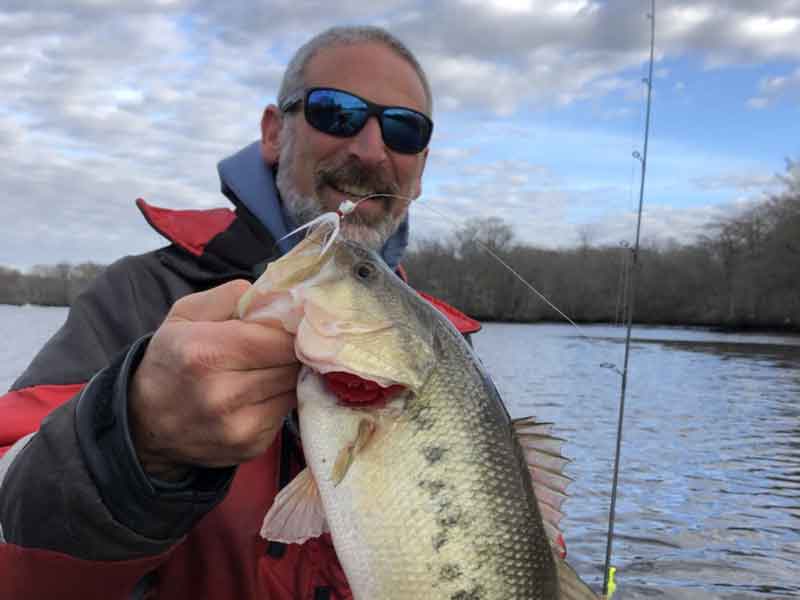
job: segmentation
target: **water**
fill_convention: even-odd
[[[800,598],[800,391],[800,338],[715,334],[699,330],[668,328],[635,328],[630,360],[613,558],[617,570],[617,598]],[[532,414],[556,424],[558,434],[568,440],[563,452],[574,459],[567,470],[574,479],[563,525],[571,563],[592,586],[601,588],[621,378],[615,370],[599,366],[612,361],[620,369],[624,358],[624,329],[609,327],[584,327],[591,339],[581,338],[572,327],[557,325],[490,325],[476,337],[476,347],[493,376],[513,416]]]
[[[787,336],[727,335],[682,328],[635,328],[632,347],[613,560],[618,570],[616,599],[653,598],[779,599],[800,597],[800,417],[800,338]],[[571,563],[596,590],[601,587],[621,376],[603,363],[623,364],[624,330],[611,327],[584,327],[588,341],[567,325],[488,325],[475,337],[475,344],[514,416],[532,415],[556,423],[556,433],[568,440],[563,451],[573,459],[567,471],[574,478],[563,524]],[[0,306],[0,334],[6,343],[0,350],[0,389],[7,389],[39,347],[66,317],[65,309]]]
[[[5,392],[26,367],[37,351],[63,323],[67,314],[67,309],[59,307],[24,306],[20,307],[0,304],[0,358],[0,393]]]

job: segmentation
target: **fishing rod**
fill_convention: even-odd
[[[613,539],[622,436],[630,350],[630,344],[635,294],[636,276],[639,254],[645,180],[646,174],[651,109],[655,32],[655,0],[651,0],[651,11],[647,16],[650,20],[650,49],[648,77],[644,81],[647,85],[647,97],[643,152],[634,152],[632,156],[641,162],[640,184],[637,221],[634,247],[632,251],[632,259],[629,264],[630,273],[627,279],[625,296],[628,302],[626,318],[626,334],[619,411],[611,499],[609,513],[609,523],[604,571],[603,596],[608,594],[611,573],[610,567]]]

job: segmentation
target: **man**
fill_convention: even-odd
[[[261,520],[278,490],[302,467],[302,451],[285,418],[295,404],[295,385],[298,369],[291,336],[281,331],[231,319],[239,297],[269,261],[291,248],[285,233],[323,212],[371,194],[344,223],[344,235],[379,249],[387,263],[396,268],[407,241],[406,207],[419,193],[431,130],[431,95],[424,73],[408,50],[385,31],[374,28],[336,28],[318,35],[299,50],[287,68],[276,105],[267,107],[262,117],[262,139],[219,164],[222,189],[237,211],[167,211],[138,202],[148,221],[172,242],[167,248],[114,263],[73,306],[65,324],[0,401],[0,542],[0,598],[350,598],[350,593],[328,536],[288,547],[258,538]]]

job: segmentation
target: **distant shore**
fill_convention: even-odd
[[[794,324],[778,325],[739,323],[734,324],[726,323],[685,323],[641,321],[634,321],[633,327],[654,327],[692,329],[728,334],[768,334],[800,336],[800,327]],[[544,319],[532,321],[493,318],[470,315],[483,324],[495,323],[504,324],[563,324],[567,321],[561,320]],[[0,306],[15,306],[19,307],[32,306],[51,308],[69,308],[68,304],[9,303],[0,301]],[[574,321],[579,325],[616,326],[621,329],[625,329],[625,324],[602,321]]]
[[[585,229],[580,244],[558,248],[545,248],[518,243],[514,238],[514,226],[497,217],[470,220],[450,237],[416,240],[404,254],[403,265],[410,287],[440,299],[481,322],[562,323],[568,318],[579,324],[623,324],[631,313],[637,325],[695,327],[726,333],[800,334],[800,164],[787,160],[787,173],[781,176],[785,189],[740,212],[710,224],[692,243],[646,243],[634,253],[627,242],[613,245],[593,243],[591,228]],[[54,265],[38,265],[25,272],[0,266],[0,303],[69,306],[106,267],[92,262],[74,265],[64,262]]]
[[[686,323],[639,321],[634,320],[633,327],[651,327],[692,329],[727,334],[766,334],[795,335],[800,337],[800,327],[794,324],[782,325],[769,325],[742,323],[733,324],[723,323]],[[472,317],[484,324],[490,323],[511,324],[562,324],[567,321],[549,320],[528,321]],[[574,321],[580,326],[616,326],[623,330],[627,324],[601,321]]]

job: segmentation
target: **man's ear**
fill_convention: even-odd
[[[271,104],[266,107],[262,116],[261,125],[261,153],[265,163],[271,166],[277,164],[280,153],[280,133],[283,122],[283,116],[277,106]]]
[[[427,160],[428,155],[429,151],[429,147],[426,147],[423,151],[421,157],[418,159],[421,161],[419,165],[417,179],[415,189],[413,196],[415,199],[421,195],[422,189],[422,178]]]

